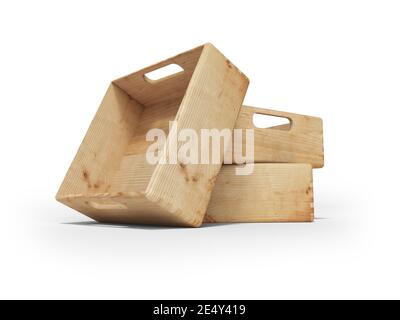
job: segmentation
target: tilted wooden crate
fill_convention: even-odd
[[[158,165],[154,167],[147,165],[145,154],[149,143],[145,139],[147,131],[152,128],[160,128],[168,131],[168,121],[176,120],[179,128],[190,128],[199,133],[201,129],[233,129],[248,86],[248,79],[211,44],[207,44],[112,82],[80,148],[64,180],[56,197],[58,201],[100,222],[141,223],[164,224],[182,226],[200,226],[203,220],[215,181],[222,165]],[[182,67],[184,71],[171,77],[154,82],[146,78],[145,74],[170,64],[176,64]],[[143,170],[150,174],[144,176]]]

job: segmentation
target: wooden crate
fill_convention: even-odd
[[[312,168],[310,164],[255,164],[254,173],[248,176],[242,176],[236,175],[236,165],[224,165],[218,177],[204,221],[209,223],[258,222],[311,222],[314,218],[313,187]]]
[[[235,128],[238,129],[254,129],[254,161],[257,163],[266,163],[270,162],[277,163],[309,163],[315,168],[322,168],[324,164],[323,127],[322,119],[315,117],[265,109],[243,106],[238,117]],[[289,120],[290,124],[269,128],[256,128],[253,123],[253,115],[260,114],[269,116],[285,118]],[[244,155],[244,150],[234,150],[240,152]],[[243,141],[246,141],[245,136]]]
[[[161,224],[181,226],[201,226],[217,176],[222,165],[163,165],[151,166],[147,165],[145,154],[149,144],[145,139],[147,131],[152,128],[160,128],[168,131],[168,121],[176,120],[179,128],[190,128],[199,133],[201,129],[233,129],[248,86],[248,79],[211,44],[206,44],[112,82],[80,148],[62,184],[56,197],[58,201],[100,222]],[[185,70],[173,76],[156,81],[150,81],[145,74],[171,64],[177,64]]]

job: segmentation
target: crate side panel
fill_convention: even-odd
[[[202,129],[233,129],[236,120],[248,86],[248,80],[236,67],[211,45],[206,45],[192,78],[176,118],[178,125],[178,131],[188,128],[195,130],[199,137]],[[203,219],[217,175],[222,164],[208,165],[197,165],[179,163],[175,165],[157,165],[147,191],[147,196],[153,201],[157,202],[169,211],[181,216],[194,226],[200,225]],[[168,147],[165,154],[169,153]]]
[[[284,112],[265,109],[243,106],[239,114],[236,124],[236,129],[254,129],[254,150],[255,162],[260,163],[272,162],[293,163],[308,163],[312,164],[314,168],[320,168],[324,166],[323,127],[321,118]],[[269,116],[274,116],[287,118],[291,121],[291,125],[286,125],[275,128],[256,128],[253,123],[253,114],[263,114]],[[235,150],[236,152],[244,154],[244,150]]]
[[[239,222],[307,222],[313,221],[314,217],[312,168],[309,164],[255,164],[254,174],[247,176],[236,175],[236,165],[227,165],[223,166],[215,186],[207,212],[205,222],[218,222],[222,223]]]
[[[119,192],[117,193],[112,193],[98,194],[90,196],[80,196],[65,198],[61,200],[64,204],[101,223],[126,224],[148,224],[155,225],[186,226],[190,226],[178,216],[174,215],[150,201],[141,193],[129,193]]]
[[[170,103],[172,101],[181,100],[185,93],[187,87],[198,62],[200,56],[203,50],[203,46],[202,46],[168,59],[119,79],[115,80],[114,83],[130,95],[134,99],[145,106],[150,106]],[[184,72],[172,77],[158,81],[147,81],[145,78],[145,74],[163,67],[170,64],[176,64],[180,66],[184,69]]]

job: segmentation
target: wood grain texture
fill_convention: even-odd
[[[247,176],[236,176],[236,165],[224,165],[218,177],[208,208],[204,222],[212,223],[257,222],[311,222],[314,218],[313,191],[312,166],[308,164],[255,164],[254,174]]]
[[[111,182],[114,174],[117,170],[139,120],[143,107],[130,98],[125,92],[113,84],[111,84],[91,125],[75,157],[57,194],[56,199],[61,200],[70,196],[108,192],[112,186]]]
[[[178,125],[178,131],[185,128],[190,128],[196,131],[199,137],[202,129],[233,129],[248,86],[248,80],[236,67],[211,45],[207,45],[204,49],[176,117]],[[158,165],[155,169],[145,195],[154,202],[158,202],[170,212],[174,212],[187,219],[189,225],[200,226],[204,218],[216,177],[220,170],[222,163],[218,165]],[[189,174],[196,179],[188,179]],[[167,146],[166,155],[170,151]],[[178,144],[178,148],[184,143]]]
[[[227,223],[244,222],[313,222],[313,189],[312,168],[310,164],[255,164],[254,173],[248,176],[236,176],[237,165],[223,165],[216,182],[207,211],[204,222],[216,222]],[[125,158],[123,174],[116,176],[116,186],[125,193],[128,188],[134,184],[137,190],[144,190],[155,167],[145,164],[139,168],[135,166],[136,162],[143,163],[136,155],[132,155]],[[187,178],[191,180],[195,177],[189,174]]]
[[[176,120],[179,129],[190,128],[199,133],[201,129],[233,129],[248,86],[248,79],[211,44],[207,44],[116,80],[112,83],[64,180],[56,197],[61,202],[96,220],[104,222],[160,224],[197,227],[202,223],[215,181],[222,165],[186,165],[181,164],[149,166],[146,161],[145,154],[148,144],[144,139],[148,130],[154,128],[166,128],[170,120]],[[155,82],[147,80],[144,74],[173,63],[180,65],[185,71]]]
[[[324,164],[323,127],[322,119],[315,117],[284,112],[266,109],[243,106],[241,110],[235,126],[236,129],[254,129],[254,154],[256,163],[266,163],[270,162],[287,163],[309,163],[315,168],[322,168]],[[290,122],[290,125],[284,125],[271,128],[256,128],[253,123],[253,115],[260,114],[271,116],[287,118]],[[244,155],[244,150],[235,150],[236,153],[242,152]],[[244,137],[243,142],[247,141]]]

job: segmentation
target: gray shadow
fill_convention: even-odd
[[[147,225],[125,224],[116,224],[100,223],[93,221],[85,221],[83,222],[71,222],[61,223],[64,225],[82,226],[86,227],[109,228],[123,228],[127,229],[150,230],[180,230],[178,229],[186,230],[191,228],[183,227],[165,226]],[[230,225],[234,225],[229,223],[216,223],[212,224],[204,224],[200,227],[198,229],[212,228]],[[192,228],[195,229],[197,228]]]

